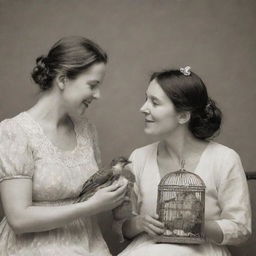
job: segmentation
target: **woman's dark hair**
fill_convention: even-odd
[[[102,62],[107,63],[108,59],[107,54],[95,43],[90,40],[83,37],[77,36],[69,36],[61,39],[53,45],[49,52],[47,56],[41,56],[36,59],[36,65],[33,70],[31,75],[33,79],[39,86],[41,90],[46,90],[52,87],[52,82],[57,74],[61,74],[65,75],[68,79],[74,79],[81,73],[94,64]]]
[[[210,139],[217,135],[220,128],[222,116],[221,110],[217,107],[215,103],[208,95],[206,87],[204,83],[199,76],[192,72],[186,75],[179,70],[165,70],[167,71],[153,73],[150,79],[150,81],[155,79],[160,86],[173,103],[175,107],[177,112],[190,111],[191,115],[188,125],[188,127],[192,134],[197,138],[203,140]]]

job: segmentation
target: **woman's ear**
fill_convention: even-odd
[[[178,120],[179,124],[183,124],[187,123],[190,119],[191,117],[191,113],[188,111],[182,111],[184,112],[180,112],[178,115]]]
[[[66,85],[66,80],[67,80],[65,75],[60,74],[60,76],[59,74],[56,78],[57,87],[58,86],[60,90],[64,90]]]

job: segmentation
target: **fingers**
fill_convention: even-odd
[[[127,190],[127,186],[125,185],[123,185],[118,188],[113,192],[115,195],[115,196],[119,196],[120,194],[123,198],[126,194]]]
[[[100,189],[98,192],[105,196],[105,204],[108,200],[110,206],[111,205],[112,205],[111,208],[117,207],[118,206],[124,202],[125,200],[129,200],[126,198],[127,186],[127,182],[123,184],[121,184],[117,181],[113,182],[110,186]]]
[[[125,203],[126,202],[131,202],[131,201],[130,197],[126,196],[124,198]]]
[[[114,181],[111,185],[104,188],[103,189],[108,192],[115,191],[120,187],[121,187],[121,183],[120,185],[117,181]]]
[[[158,219],[159,219],[159,215],[156,213],[155,212],[152,216],[153,218]]]
[[[118,205],[119,205],[125,202],[127,203],[131,203],[131,200],[129,196],[127,196],[127,191],[126,187],[122,187],[124,186],[121,187],[117,190],[113,192],[112,193],[116,199],[117,206]]]
[[[128,185],[129,182],[125,177],[121,176],[120,177],[117,182],[121,184],[122,185]]]
[[[164,233],[164,229],[159,228],[153,225],[154,224],[149,224],[147,225],[149,226],[145,227],[145,231],[150,235],[160,235]]]
[[[114,197],[117,197],[121,195],[124,196],[126,194],[127,190],[127,184],[119,184],[118,182],[114,182],[113,184],[103,189],[107,192],[111,192]]]
[[[126,189],[122,189],[124,188],[122,187],[120,188],[114,192],[112,192],[114,197],[115,197],[117,201],[123,203],[121,202],[128,201],[129,199],[126,195]]]
[[[161,229],[165,228],[164,227],[164,224],[161,222],[148,215],[145,216],[145,221],[148,223],[153,225]]]
[[[144,231],[148,233],[150,235],[159,235],[164,233],[164,224],[157,220],[156,218],[158,218],[158,215],[152,215],[154,216],[147,215],[143,217],[143,221]]]

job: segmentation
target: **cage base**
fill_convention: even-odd
[[[196,237],[198,238],[190,237],[185,237],[163,236],[159,236],[155,238],[155,241],[158,243],[170,243],[187,244],[200,244],[205,243],[205,239],[204,238]]]

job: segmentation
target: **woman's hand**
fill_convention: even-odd
[[[223,233],[220,227],[217,223],[216,221],[210,220],[206,220],[205,223],[205,231],[206,239],[213,242],[220,244],[223,240]]]
[[[141,215],[137,216],[135,224],[137,226],[138,230],[141,230],[141,232],[145,232],[151,236],[155,236],[160,235],[164,233],[164,224],[158,220],[159,216],[156,214],[152,216],[148,215]]]
[[[126,196],[127,188],[128,181],[123,180],[121,181],[116,181],[111,185],[107,187],[98,190],[88,201],[89,203],[89,201],[94,204],[97,209],[98,213],[116,208],[118,206],[125,200],[127,200]]]

